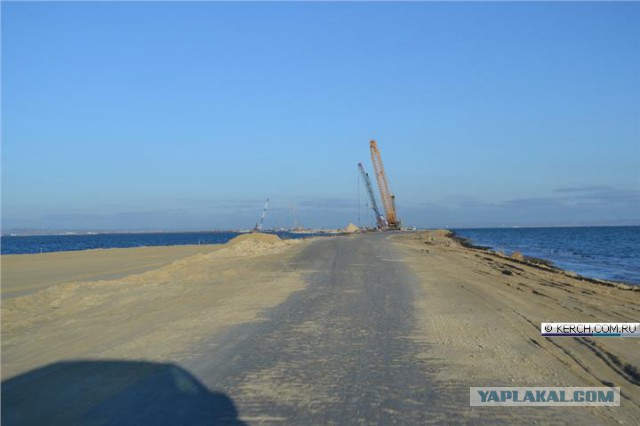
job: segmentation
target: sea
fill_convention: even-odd
[[[46,235],[12,236],[2,236],[0,254],[28,254],[97,249],[122,248],[155,246],[214,244],[222,244],[243,233],[237,232],[215,232],[165,232],[143,233],[106,233],[84,234]],[[279,236],[284,239],[295,239],[321,235],[316,233],[282,232],[269,232]]]
[[[525,255],[546,259],[563,269],[575,272],[583,276],[617,281],[640,286],[640,226],[620,226],[618,227],[571,227],[525,228],[469,229],[454,229],[457,235],[467,238],[476,245],[489,247],[495,250],[501,250],[509,254],[516,250]]]

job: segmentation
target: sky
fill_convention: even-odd
[[[329,3],[107,2],[23,3],[2,2],[2,229],[135,230],[191,230],[253,228],[266,197],[271,199],[265,227],[293,226],[294,221],[309,227],[337,227],[352,222],[370,226],[375,222],[356,166],[359,161],[372,174],[368,140],[377,139],[402,223],[422,227],[475,227],[640,224],[640,3]]]

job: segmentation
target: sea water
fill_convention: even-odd
[[[241,234],[236,232],[160,232],[156,233],[119,233],[60,235],[14,236],[3,236],[1,243],[1,254],[26,254],[95,249],[122,248],[152,246],[187,245],[208,244],[222,244]],[[302,238],[318,234],[312,234],[281,232],[274,232],[282,238]]]
[[[514,251],[519,251],[525,255],[542,258],[552,261],[558,267],[589,277],[620,281],[632,284],[640,284],[640,226],[621,226],[619,227],[573,227],[527,228],[471,229],[455,229],[456,234],[469,239],[476,245],[488,246],[495,250],[501,250],[508,254]]]

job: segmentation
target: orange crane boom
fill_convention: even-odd
[[[389,229],[400,229],[400,221],[397,219],[395,203],[395,197],[390,191],[380,153],[375,140],[370,140],[370,146],[371,156],[375,174],[379,188],[382,201]]]

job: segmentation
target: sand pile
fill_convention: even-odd
[[[359,229],[356,225],[355,225],[351,223],[345,228],[344,227],[344,232],[349,233],[354,233],[360,230]]]
[[[221,250],[215,253],[217,257],[230,255],[243,257],[250,256],[255,256],[280,253],[289,247],[301,242],[301,240],[281,240],[277,235],[261,233],[251,233],[238,236],[226,243]]]
[[[276,244],[282,242],[282,241],[277,235],[261,233],[249,233],[247,234],[239,235],[226,243],[226,246],[231,247],[236,246],[240,244],[245,244],[248,242],[254,243],[259,242],[259,243]]]
[[[148,292],[152,294],[161,289],[163,295],[171,294],[176,297],[182,294],[185,289],[220,278],[229,278],[229,272],[221,273],[220,262],[232,263],[239,259],[275,254],[283,255],[288,248],[302,242],[302,240],[281,240],[277,235],[257,233],[239,235],[211,253],[202,253],[180,259],[159,268],[110,280],[100,280],[84,282],[79,281],[57,284],[30,295],[3,301],[3,332],[22,328],[36,323],[49,321],[65,315],[78,314],[105,303],[117,295],[123,296],[139,292]]]

